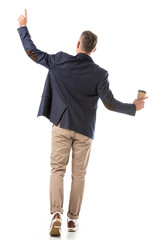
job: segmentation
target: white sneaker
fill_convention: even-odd
[[[62,222],[61,213],[59,212],[55,212],[54,214],[53,212],[53,216],[52,218],[50,227],[49,232],[50,236],[60,236],[61,234],[61,228]]]
[[[75,232],[79,226],[79,224],[77,220],[75,219],[70,219],[68,216],[67,221],[67,225],[69,233],[70,232]]]

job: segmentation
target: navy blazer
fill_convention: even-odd
[[[60,127],[73,130],[90,138],[94,139],[97,104],[100,97],[105,107],[110,110],[134,116],[136,112],[136,108],[135,104],[123,103],[115,99],[109,87],[108,72],[94,63],[91,57],[83,53],[80,53],[75,56],[73,56],[63,52],[59,52],[55,54],[48,54],[38,49],[34,44],[32,40],[27,27],[24,26],[17,29],[21,39],[24,48],[27,54],[33,61],[42,65],[48,69],[48,73],[46,79],[37,117],[40,116],[44,116],[50,120],[56,127],[60,121]]]

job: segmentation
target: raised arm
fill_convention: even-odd
[[[42,65],[48,68],[49,69],[52,65],[55,60],[56,56],[56,54],[49,54],[38,49],[37,48],[33,42],[29,33],[28,29],[26,25],[27,25],[27,11],[25,8],[25,12],[24,16],[22,15],[18,18],[19,26],[18,30],[17,28],[19,34],[24,48],[26,53],[33,61]]]
[[[135,116],[136,112],[137,111],[142,109],[143,107],[144,109],[144,99],[142,100],[136,100],[132,103],[134,104],[124,103],[123,103],[115,99],[112,93],[112,92],[109,87],[108,74],[108,72],[106,72],[103,78],[103,79],[100,80],[98,86],[98,94],[102,101],[104,105],[107,109],[121,113],[127,114],[130,115]],[[147,98],[146,96],[145,100]]]

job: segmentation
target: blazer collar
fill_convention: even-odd
[[[83,58],[88,59],[88,60],[93,62],[92,58],[88,55],[84,53],[78,53],[76,56],[76,57],[81,58]]]

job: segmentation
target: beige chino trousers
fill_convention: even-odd
[[[52,125],[52,134],[50,162],[51,167],[50,184],[50,213],[58,211],[63,214],[63,201],[64,197],[63,184],[63,180],[67,165],[69,160],[70,151],[72,148],[72,180],[70,193],[70,197],[67,216],[72,219],[78,219],[82,202],[84,192],[85,180],[86,171],[90,155],[91,146],[92,142],[92,139],[86,136],[71,130],[59,127],[60,126]]]

